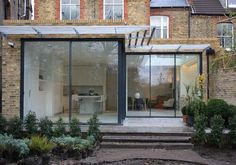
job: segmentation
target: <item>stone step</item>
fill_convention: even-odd
[[[143,143],[125,142],[102,142],[101,144],[101,148],[118,148],[133,149],[137,148],[144,149],[191,149],[193,148],[193,144],[189,143],[167,143],[163,142],[153,143]]]
[[[191,137],[193,134],[193,132],[102,132],[102,135],[105,136],[187,136]]]
[[[163,142],[180,143],[186,143],[190,142],[191,137],[189,136],[134,136],[130,135],[126,136],[120,135],[114,135],[112,136],[103,136],[102,139],[103,142],[141,142],[148,143],[159,142]]]

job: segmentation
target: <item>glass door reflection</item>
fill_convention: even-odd
[[[169,116],[174,116],[175,114],[175,80],[174,82],[175,76],[175,70],[174,65],[175,67],[174,55],[151,55],[150,59],[151,67],[151,71],[150,75],[151,81],[150,85],[151,91],[150,103],[149,104],[151,112],[151,116],[164,116],[162,117]]]
[[[128,89],[127,94],[127,116],[150,116],[149,102],[150,94],[150,56],[146,55],[133,55],[131,56],[127,56],[127,85]]]

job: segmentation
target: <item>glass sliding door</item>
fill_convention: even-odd
[[[117,97],[118,89],[118,42],[72,42],[72,63],[71,67],[72,75],[72,84],[71,88],[72,100],[72,117],[76,117],[80,119],[81,122],[86,122],[94,113],[98,113],[98,118],[104,123],[118,123],[118,95]]]
[[[175,100],[175,80],[174,82],[175,74],[175,64],[174,55],[151,55],[151,71],[150,76],[151,82],[150,86],[151,90],[150,107],[152,116],[174,116],[175,114],[175,106],[174,108]]]
[[[68,80],[69,76],[68,60],[69,44],[68,42],[25,42],[24,49],[24,109],[23,114],[26,115],[31,111],[36,113],[37,118],[41,118],[46,116],[54,121],[61,117],[66,121],[68,121],[68,114],[69,110],[67,105],[70,98],[64,94],[69,89],[63,89],[63,85],[64,86],[69,84]]]
[[[126,55],[127,83],[127,111],[126,116],[170,117],[178,117],[182,116],[181,111],[182,107],[186,105],[186,86],[188,86],[192,89],[196,86],[198,75],[199,75],[200,67],[199,55],[188,55],[184,54],[178,55],[171,54],[157,55],[154,54],[150,55]]]
[[[182,116],[181,110],[183,106],[185,106],[187,103],[186,99],[187,95],[193,95],[191,94],[198,95],[197,91],[194,91],[195,87],[197,87],[197,81],[199,74],[200,68],[200,64],[199,55],[189,55],[183,54],[181,55],[176,55],[176,115],[178,116]],[[186,88],[189,87],[190,89],[189,93],[187,93]]]
[[[148,116],[150,115],[150,111],[148,103],[149,103],[150,97],[150,56],[146,55],[129,55],[131,56],[127,56],[126,61],[127,65],[126,70],[127,68],[127,75],[126,73],[127,79],[126,77],[127,83],[127,116]]]

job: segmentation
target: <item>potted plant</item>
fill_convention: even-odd
[[[189,107],[185,106],[181,109],[182,113],[182,116],[184,124],[185,123],[187,123],[188,119],[188,108]]]

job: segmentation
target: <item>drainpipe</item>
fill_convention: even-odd
[[[188,38],[192,37],[191,36],[191,21],[190,23],[191,19],[191,10],[192,12],[191,7],[189,7],[188,21]]]

